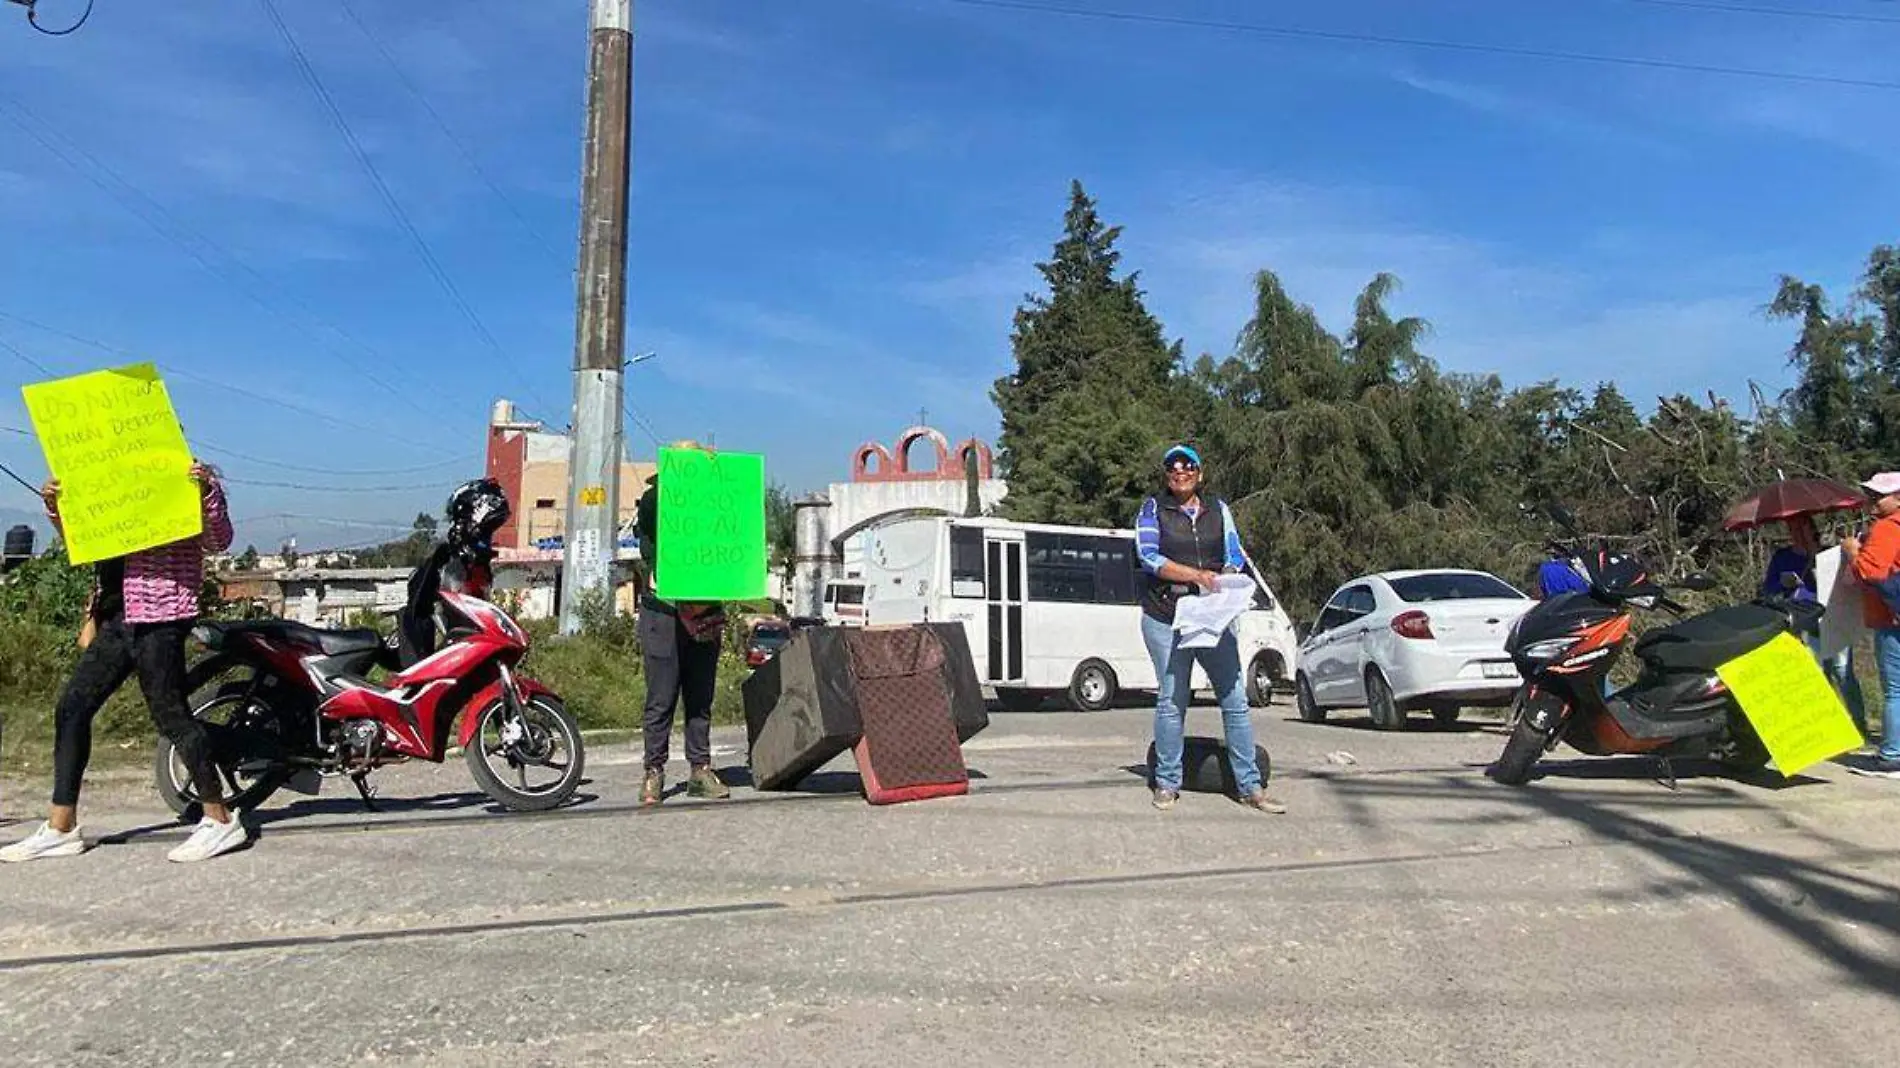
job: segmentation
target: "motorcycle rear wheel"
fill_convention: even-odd
[[[167,805],[183,822],[195,822],[202,818],[202,802],[170,738],[160,735],[155,746],[154,761],[155,788]],[[190,711],[193,718],[210,724],[229,723],[213,718],[216,712],[230,706],[238,706],[233,714],[242,714],[247,722],[263,725],[254,729],[274,729],[277,719],[276,711],[260,698],[253,696],[248,704],[242,704],[250,683],[241,677],[224,683],[203,698],[195,699]],[[219,763],[217,769],[223,782],[226,806],[246,812],[259,807],[288,780],[288,774],[280,769],[269,770],[245,785],[238,775],[235,762]],[[186,694],[193,695],[234,668],[249,666],[229,657],[213,656],[191,666],[186,677]]]
[[[547,694],[528,698],[522,719],[529,721],[530,737],[511,745],[500,737],[507,703],[500,699],[479,710],[477,727],[464,754],[475,782],[490,798],[513,812],[547,811],[565,803],[580,785],[584,772],[584,748],[578,723],[560,700]],[[526,785],[527,769],[533,765],[560,771],[559,779],[546,787],[530,787]],[[520,788],[505,782],[489,760],[493,756],[504,756],[523,784]],[[557,763],[556,754],[564,748],[568,758],[564,765]]]
[[[1746,774],[1760,771],[1771,762],[1771,755],[1752,726],[1741,713],[1730,712],[1729,738],[1719,754],[1720,762],[1727,771]]]

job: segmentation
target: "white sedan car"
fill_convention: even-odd
[[[1367,707],[1377,728],[1403,730],[1409,711],[1428,709],[1442,726],[1455,722],[1461,707],[1508,705],[1522,680],[1502,646],[1514,622],[1535,603],[1520,591],[1490,573],[1463,570],[1393,571],[1354,580],[1337,589],[1301,646],[1296,683],[1298,707],[1302,720],[1321,723],[1331,707]]]

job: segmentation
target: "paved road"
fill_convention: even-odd
[[[405,1065],[887,1065],[967,1062],[1055,1065],[1888,1063],[1900,1016],[1900,786],[1828,769],[1779,790],[1686,769],[1673,793],[1641,761],[1561,761],[1529,788],[1501,788],[1480,773],[1502,744],[1490,728],[1378,734],[1362,718],[1314,727],[1275,707],[1256,714],[1290,816],[1266,817],[1214,796],[1189,795],[1169,814],[1152,810],[1139,775],[1148,724],[1144,713],[998,715],[967,752],[981,778],[969,797],[876,810],[859,801],[847,761],[809,793],[633,810],[638,767],[626,744],[591,753],[587,804],[541,818],[492,815],[459,764],[384,775],[392,811],[367,817],[345,793],[266,808],[258,847],[204,866],[168,866],[163,852],[183,835],[142,791],[102,789],[88,828],[116,837],[84,858],[0,869],[0,1063],[12,1066],[398,1063]],[[1192,733],[1215,731],[1217,713],[1196,710]]]

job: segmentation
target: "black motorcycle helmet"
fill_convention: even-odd
[[[448,525],[448,541],[460,545],[485,545],[510,517],[511,510],[503,489],[495,479],[485,477],[463,483],[450,494],[444,512]]]

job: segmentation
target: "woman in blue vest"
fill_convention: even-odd
[[[1142,633],[1156,672],[1158,687],[1154,734],[1155,752],[1153,804],[1166,811],[1178,798],[1182,780],[1184,712],[1192,702],[1192,669],[1198,659],[1217,696],[1222,712],[1226,748],[1241,802],[1270,813],[1284,813],[1285,807],[1262,789],[1249,706],[1242,682],[1237,636],[1231,626],[1211,648],[1179,649],[1173,623],[1179,598],[1213,591],[1220,572],[1241,573],[1244,563],[1239,536],[1227,504],[1216,497],[1201,497],[1201,459],[1188,445],[1175,445],[1163,455],[1167,491],[1145,501],[1136,520],[1137,548],[1144,572]]]

